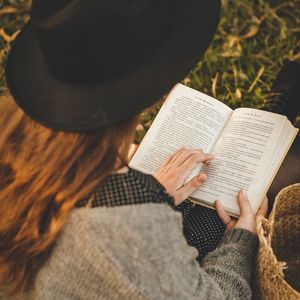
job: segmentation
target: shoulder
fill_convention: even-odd
[[[133,253],[138,257],[145,256],[150,257],[155,254],[156,258],[161,249],[162,243],[166,244],[164,252],[168,251],[173,257],[175,250],[173,246],[179,242],[187,245],[183,235],[182,222],[181,213],[174,211],[168,204],[148,203],[143,204],[129,205],[106,208],[80,209],[73,212],[69,223],[66,228],[69,234],[76,225],[80,224],[82,233],[87,243],[92,243],[101,251],[108,255],[113,256],[113,260],[117,260],[125,264],[130,263]],[[197,251],[193,249],[193,251],[197,256]],[[76,235],[78,238],[78,231]]]
[[[181,214],[173,209],[168,204],[160,203],[153,203],[146,203],[131,205],[126,205],[111,207],[99,207],[90,209],[86,208],[77,209],[72,212],[68,223],[67,228],[74,222],[80,222],[81,225],[91,230],[92,234],[96,234],[100,231],[103,231],[106,226],[110,228],[113,223],[116,226],[113,231],[109,230],[112,235],[115,231],[119,235],[120,230],[135,229],[138,231],[142,231],[145,226],[149,227],[150,226],[154,229],[166,225],[170,222],[175,222],[182,230]],[[165,223],[157,223],[157,221],[164,219]],[[101,223],[101,229],[97,226]]]
[[[197,250],[187,245],[182,233],[181,215],[165,204],[150,203],[137,205],[106,208],[102,207],[90,209],[84,208],[74,210],[71,214],[67,223],[58,240],[50,259],[40,273],[37,279],[35,293],[40,297],[46,298],[43,293],[53,293],[57,290],[57,295],[65,294],[66,298],[69,292],[79,298],[84,297],[88,294],[90,298],[105,292],[109,294],[108,298],[144,298],[159,299],[172,297],[176,294],[183,296],[188,294],[186,290],[197,286],[199,282],[199,267],[196,260]],[[184,274],[184,280],[180,274]]]

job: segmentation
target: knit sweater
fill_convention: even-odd
[[[175,211],[166,204],[147,203],[131,206],[88,208],[73,209],[65,226],[58,238],[50,258],[38,273],[32,293],[23,298],[48,300],[53,299],[228,299],[251,299],[251,290],[249,284],[254,264],[254,256],[257,245],[257,237],[245,230],[234,229],[227,232],[222,242],[217,249],[207,255],[201,267],[196,260],[198,250],[189,246],[183,236],[181,214]]]

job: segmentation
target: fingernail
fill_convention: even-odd
[[[241,191],[241,195],[245,197],[247,196],[247,191],[244,187]]]
[[[208,179],[206,178],[208,177],[204,174],[200,174],[198,178],[203,181],[204,180]]]

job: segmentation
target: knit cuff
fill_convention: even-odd
[[[225,234],[222,241],[222,244],[237,243],[253,249],[254,251],[257,249],[258,245],[258,238],[256,235],[245,229],[238,228],[234,228],[225,232]]]

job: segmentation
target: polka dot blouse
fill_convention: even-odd
[[[198,249],[199,253],[198,262],[209,252],[213,250],[220,241],[224,233],[225,228],[214,210],[197,205],[190,202],[186,201],[175,208],[173,198],[166,192],[164,188],[153,176],[144,174],[133,169],[129,169],[128,173],[116,174],[107,177],[102,184],[98,187],[88,196],[76,203],[76,207],[82,207],[86,205],[91,198],[91,207],[95,207],[104,206],[109,207],[125,205],[133,205],[152,202],[153,203],[166,203],[176,210],[182,212],[184,235],[188,243]]]

